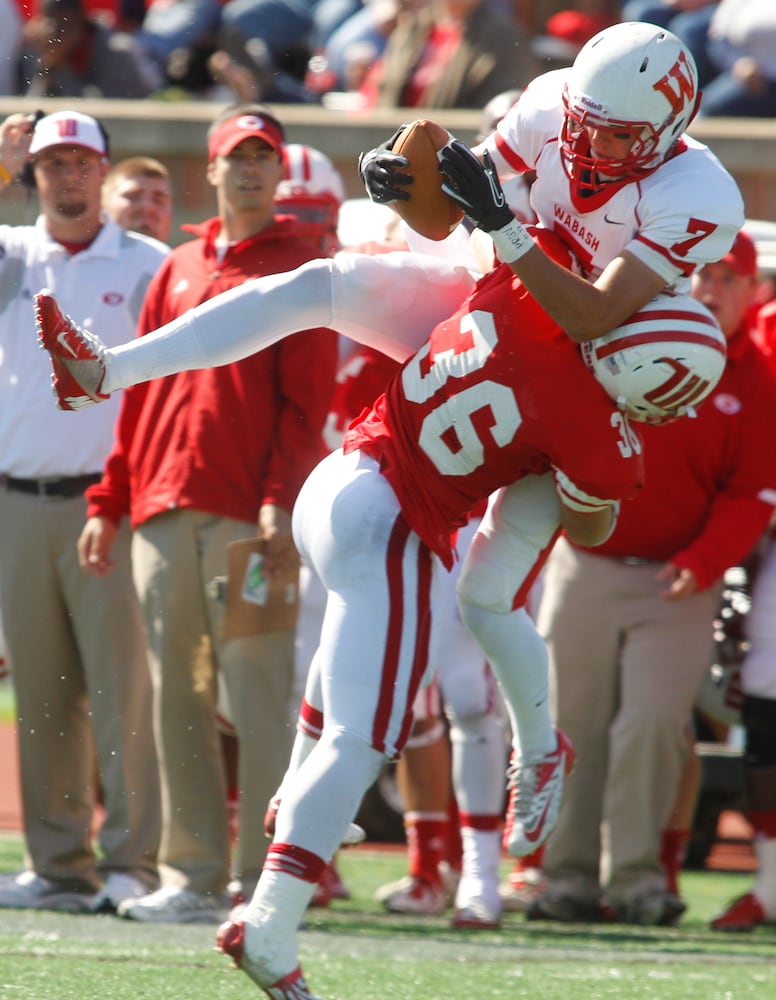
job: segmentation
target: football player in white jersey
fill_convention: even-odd
[[[693,270],[726,254],[743,222],[743,201],[734,180],[706,147],[684,134],[700,103],[697,72],[692,56],[678,38],[665,29],[638,21],[610,26],[586,43],[570,68],[552,71],[535,79],[489,137],[471,152],[457,140],[439,154],[448,190],[481,229],[490,232],[501,260],[508,262],[537,301],[576,342],[591,339],[615,327],[665,288],[687,293]],[[536,172],[529,199],[541,225],[557,233],[577,259],[576,274],[561,268],[541,251],[504,205],[497,179],[532,170]],[[395,170],[408,162],[382,146],[361,156],[361,174],[371,198],[382,203],[408,198],[407,175]]]

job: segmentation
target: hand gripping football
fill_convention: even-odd
[[[432,121],[421,119],[409,124],[394,143],[392,151],[407,158],[409,165],[403,172],[413,175],[413,183],[408,186],[409,200],[397,200],[394,204],[399,215],[414,231],[431,240],[440,241],[447,237],[463,218],[463,210],[442,189],[444,177],[439,169],[437,154],[452,138],[449,132]]]

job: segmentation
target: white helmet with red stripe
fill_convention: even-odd
[[[322,252],[333,252],[338,249],[337,234],[338,215],[340,206],[345,199],[345,187],[341,176],[330,159],[326,155],[310,146],[299,144],[286,144],[283,148],[284,179],[278,185],[275,196],[275,204],[280,214],[292,214],[298,219],[300,235],[313,241]]]
[[[620,326],[601,337],[581,344],[582,354],[586,364],[609,395],[632,420],[649,423],[660,423],[686,414],[694,416],[694,408],[712,391],[722,374],[726,359],[726,341],[715,318],[706,307],[689,295],[678,296],[663,292]]]

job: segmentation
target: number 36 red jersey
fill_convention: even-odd
[[[380,461],[381,470],[393,487],[409,525],[449,567],[452,563],[451,532],[466,522],[468,512],[484,497],[530,473],[543,474],[553,466],[561,469],[577,488],[603,501],[632,497],[641,486],[643,474],[640,441],[612,400],[585,367],[577,347],[540,308],[505,264],[481,279],[457,312],[433,330],[427,344],[405,363],[371,409],[354,421],[342,442],[346,453],[360,448]]]

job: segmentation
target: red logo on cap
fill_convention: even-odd
[[[78,122],[74,119],[59,119],[56,124],[59,135],[63,138],[70,138],[78,136]]]

